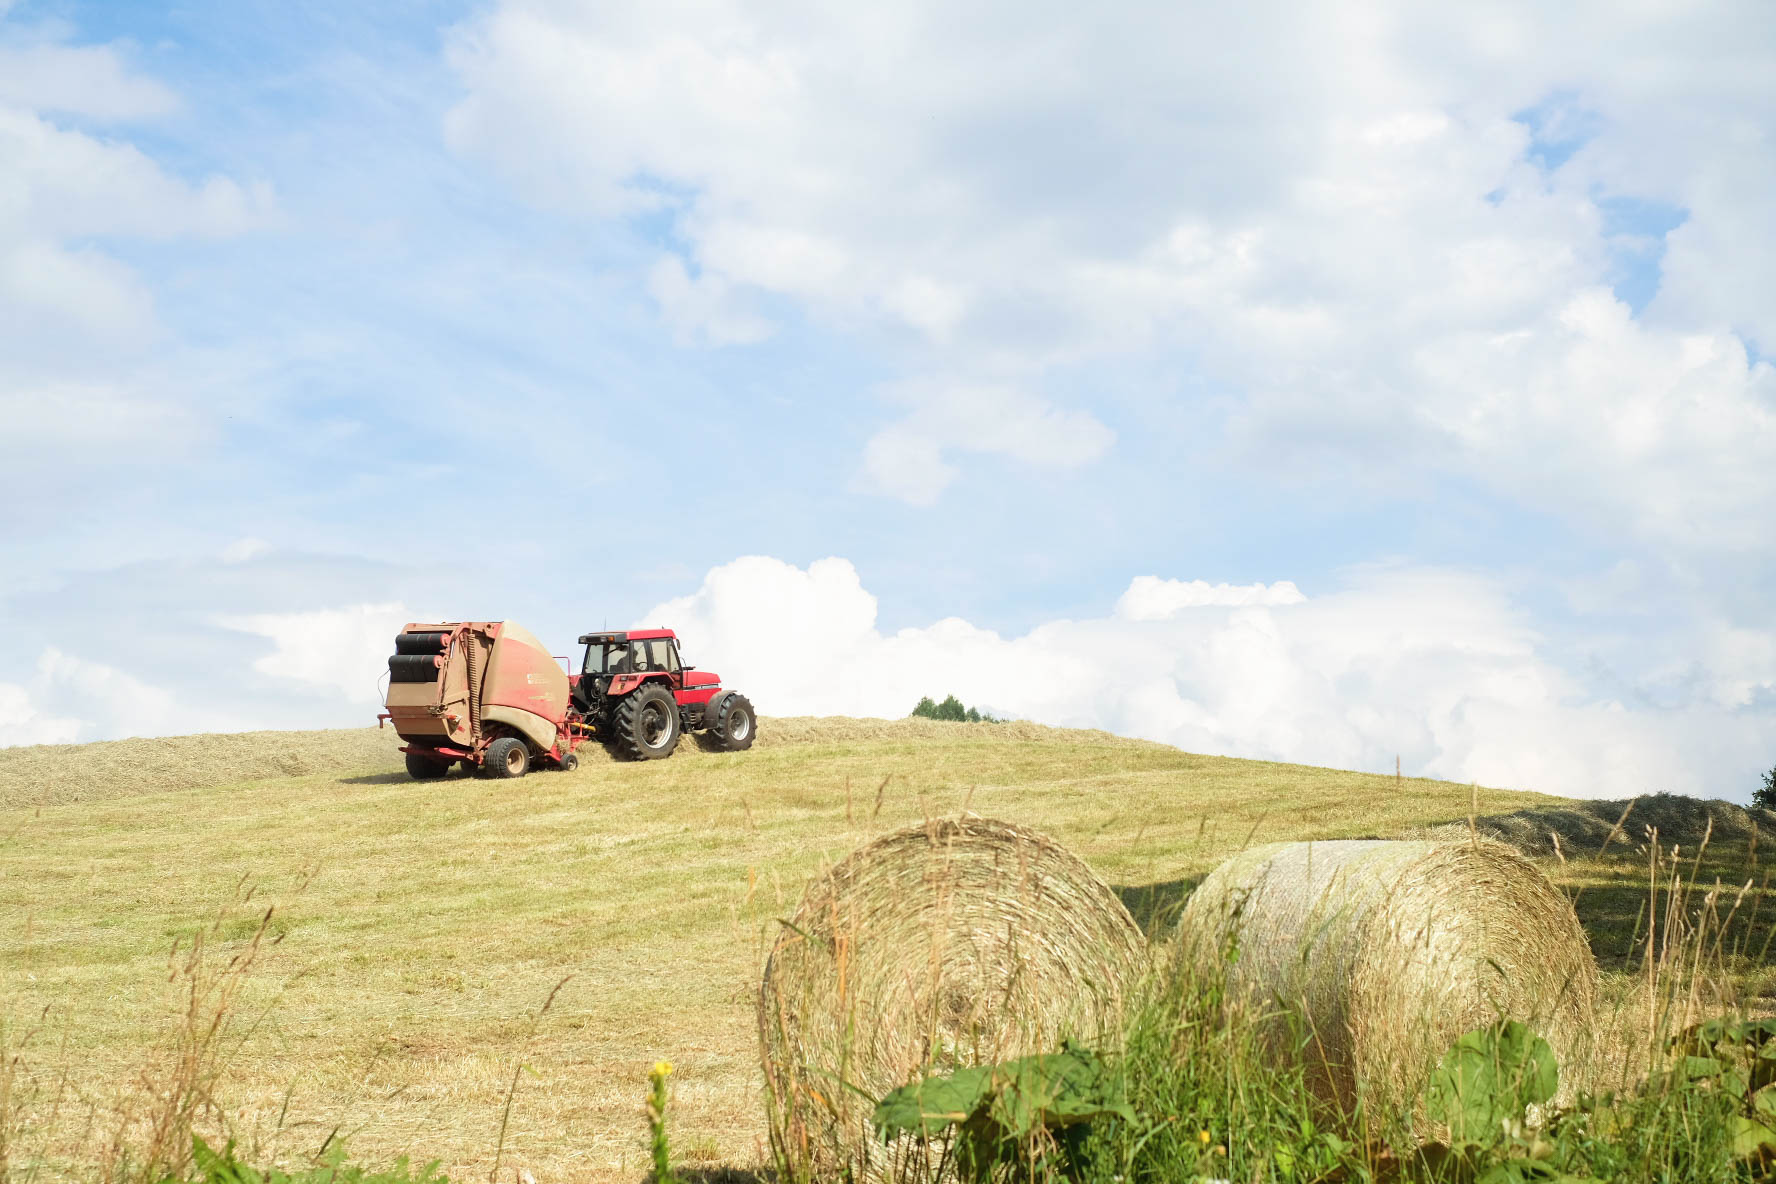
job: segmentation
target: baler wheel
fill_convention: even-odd
[[[524,741],[514,736],[505,736],[494,740],[488,747],[484,755],[482,768],[485,775],[497,779],[523,777],[528,770],[530,761],[529,751]]]
[[[569,752],[562,755],[558,763],[562,772],[574,772],[579,768],[580,760],[576,753]]]
[[[442,760],[416,753],[407,753],[405,757],[406,768],[410,776],[416,780],[434,780],[443,778],[449,773],[452,763],[448,760]]]
[[[756,718],[749,700],[745,696],[730,692],[719,701],[715,715],[709,720],[708,731],[723,751],[740,751],[751,748],[756,732]]]
[[[613,713],[614,738],[620,753],[632,760],[662,759],[672,754],[680,737],[680,719],[677,704],[671,693],[658,683],[649,683],[624,698]]]

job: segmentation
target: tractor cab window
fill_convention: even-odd
[[[632,643],[635,651],[635,671],[640,672],[656,673],[660,672],[676,673],[679,667],[674,647],[670,639],[651,639]]]
[[[623,642],[589,643],[582,669],[585,675],[599,676],[633,673],[678,673],[680,669],[676,648],[671,639],[652,639]]]
[[[626,659],[629,648],[626,643],[589,643],[587,649],[582,672],[587,675],[598,676],[621,672],[618,667],[627,667]]]

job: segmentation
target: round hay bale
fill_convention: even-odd
[[[869,843],[814,881],[778,937],[765,967],[759,1000],[761,1042],[773,1147],[797,1178],[874,1180],[898,1172],[916,1152],[905,1139],[885,1148],[870,1130],[870,1112],[883,1094],[926,1075],[1056,1049],[1064,1036],[1095,1043],[1119,1026],[1124,996],[1144,965],[1144,937],[1119,899],[1083,862],[1040,833],[1002,822],[966,816],[909,827]]]
[[[1222,974],[1229,1007],[1245,1010],[1271,1054],[1299,1056],[1315,1094],[1349,1112],[1360,1098],[1394,1113],[1412,1107],[1430,1071],[1458,1036],[1504,1017],[1526,1022],[1547,1040],[1559,1059],[1563,1099],[1588,1066],[1597,986],[1596,964],[1570,902],[1533,865],[1503,844],[1466,838],[1440,842],[1349,840],[1268,845],[1243,853],[1217,867],[1190,896],[1178,926],[1183,952],[1199,973]]]

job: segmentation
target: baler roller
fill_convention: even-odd
[[[437,682],[443,661],[442,654],[403,654],[397,653],[388,659],[391,682],[409,683]]]
[[[434,655],[446,649],[451,634],[447,632],[413,632],[397,634],[395,641],[396,655]]]

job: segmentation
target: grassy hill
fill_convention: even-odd
[[[454,1179],[487,1175],[508,1090],[520,1065],[501,1175],[525,1168],[540,1181],[641,1178],[647,1165],[640,1105],[648,1066],[663,1057],[677,1065],[676,1131],[682,1148],[709,1165],[758,1163],[763,1139],[753,1002],[765,941],[816,871],[874,835],[917,819],[967,809],[1040,828],[1070,847],[1120,890],[1144,923],[1157,925],[1201,874],[1248,841],[1398,835],[1488,816],[1574,888],[1605,963],[1631,959],[1633,891],[1646,892],[1631,848],[1604,862],[1579,858],[1602,813],[1543,795],[1187,754],[1159,744],[1033,725],[765,719],[757,748],[742,754],[705,752],[689,742],[668,762],[622,765],[595,756],[573,774],[541,772],[515,782],[459,777],[419,784],[404,776],[392,732],[275,733],[0,750],[0,1002],[12,1042],[34,1029],[16,1091],[29,1121],[24,1142],[67,1166],[96,1163],[145,1071],[152,1080],[183,1006],[179,961],[168,954],[211,923],[223,955],[241,950],[270,906],[270,938],[238,1000],[227,1074],[216,1092],[235,1131],[270,1156],[298,1157],[341,1138],[362,1161],[439,1157]],[[1754,857],[1743,837],[1714,851],[1728,862]],[[1708,814],[1677,807],[1669,825],[1696,827]],[[1726,808],[1717,837],[1746,820]],[[1563,866],[1545,834],[1567,835]]]

